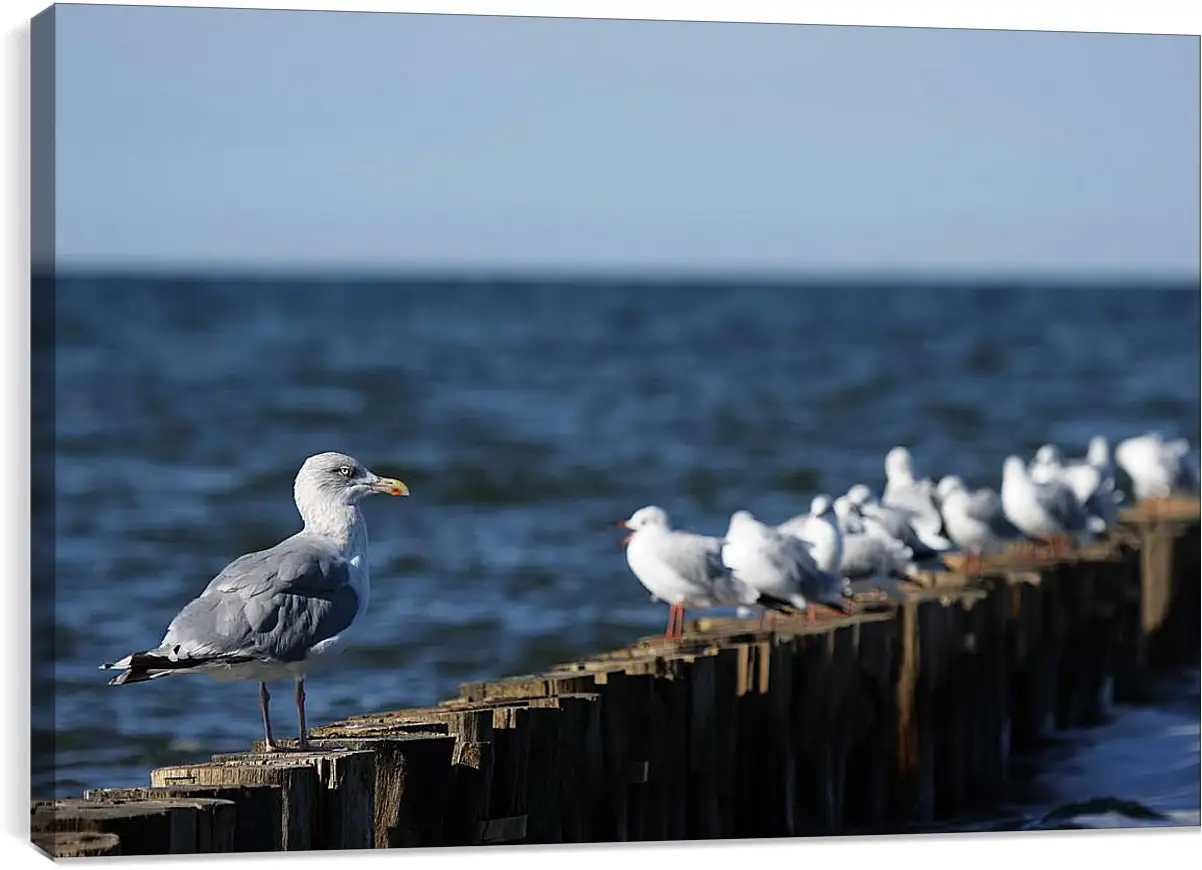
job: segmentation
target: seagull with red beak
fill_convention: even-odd
[[[635,512],[630,518],[617,524],[631,531],[624,541],[628,565],[637,578],[654,597],[669,604],[669,614],[665,637],[682,637],[686,607],[706,609],[722,606],[762,605],[777,608],[784,608],[779,602],[764,600],[760,594],[736,578],[722,560],[722,539],[671,529],[665,510],[652,504]]]

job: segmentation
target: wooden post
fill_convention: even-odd
[[[369,735],[341,735],[335,730],[327,730],[329,736],[312,740],[317,747],[337,746],[358,752],[369,752],[374,759],[372,847],[379,848],[434,846],[442,843],[442,824],[450,786],[455,738],[446,734],[373,732]]]
[[[527,782],[530,734],[530,709],[526,707],[499,707],[493,711],[493,777],[489,795],[488,814],[481,832],[481,842],[520,842],[525,839],[527,816]]]
[[[629,759],[626,743],[626,674],[621,672],[606,674],[601,706],[601,729],[604,765],[604,830],[606,841],[623,842],[628,841],[627,814],[627,784]]]
[[[231,846],[227,851],[250,853],[279,849],[281,800],[280,787],[263,785],[227,787],[198,786],[106,788],[86,790],[84,797],[85,801],[115,804],[145,801],[170,801],[178,799],[213,799],[229,801],[233,808],[233,829]]]
[[[121,855],[120,839],[116,834],[108,833],[52,831],[50,832],[36,832],[32,834],[32,843],[52,858],[69,858],[95,856]]]
[[[281,850],[372,848],[374,760],[370,752],[335,751],[320,753],[287,752],[266,754],[255,753],[219,755],[210,763],[171,766],[152,771],[152,786],[202,785],[219,786],[256,785],[275,785],[281,788]]]
[[[684,639],[650,639],[545,673],[462,685],[460,696],[432,707],[367,714],[312,730],[321,752],[223,755],[208,763],[156,769],[150,788],[90,790],[85,801],[34,802],[31,809],[35,843],[55,856],[249,850],[571,842],[799,835],[925,824],[990,800],[1009,775],[1011,749],[1030,749],[1047,727],[1087,725],[1101,717],[1112,682],[1115,698],[1130,699],[1152,665],[1198,661],[1198,506],[1192,504],[1153,516],[1144,508],[1126,515],[1112,542],[1059,559],[1019,563],[1016,555],[999,557],[974,578],[947,571],[900,583],[889,612],[779,620],[772,631],[761,631],[747,621],[704,618]]]
[[[490,709],[463,714],[452,753],[452,772],[442,829],[444,845],[477,845],[483,841],[483,828],[487,818],[493,773],[492,740],[493,715]]]
[[[203,852],[230,851],[234,823],[233,804],[227,801],[204,799],[187,799],[164,801],[109,802],[62,799],[51,801],[35,801],[31,806],[31,832],[37,834],[64,833],[92,833],[117,835],[123,855],[188,854]]]
[[[918,603],[907,603],[901,610],[897,653],[898,673],[896,680],[896,756],[897,788],[895,796],[895,818],[904,822],[914,815],[916,806],[915,796],[920,775],[919,730],[917,703],[917,687],[919,671]]]
[[[717,663],[714,657],[705,657],[695,661],[691,669],[691,714],[689,718],[688,745],[689,772],[688,776],[691,810],[690,832],[693,838],[708,839],[721,837],[723,832],[717,784],[717,736],[716,711],[724,700],[716,696],[716,673]]]

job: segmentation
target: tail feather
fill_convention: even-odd
[[[756,603],[760,605],[779,612],[787,614],[800,611],[798,607],[790,602],[770,595],[765,593],[760,593]]]
[[[101,665],[100,670],[122,670],[123,672],[109,681],[109,685],[120,685],[146,681],[173,674],[191,672],[215,665],[232,665],[246,663],[252,661],[254,657],[242,655],[198,656],[181,658],[164,649],[158,649],[133,653],[118,661]]]
[[[133,683],[147,681],[182,672],[177,670],[154,670],[152,671],[126,671],[108,681],[108,685],[122,685],[128,683]]]

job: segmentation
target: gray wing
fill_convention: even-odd
[[[843,578],[820,569],[815,565],[812,569],[805,571],[801,579],[802,595],[808,600],[835,606],[841,606],[844,594],[849,590],[849,585]]]
[[[302,661],[313,646],[342,632],[351,624],[358,610],[359,599],[349,584],[349,565],[329,544],[298,535],[268,550],[244,556],[227,566],[198,598],[186,605],[170,624],[161,646],[181,659],[208,659],[245,656],[282,661]]]
[[[1081,531],[1085,529],[1088,519],[1086,512],[1069,486],[1058,481],[1053,481],[1043,485],[1035,485],[1037,502],[1048,514],[1053,519],[1066,531]]]
[[[701,590],[708,592],[716,581],[729,574],[729,569],[724,563],[721,556],[722,543],[719,539],[687,532],[673,531],[664,541],[657,554],[662,561],[687,583]]]
[[[929,530],[931,534],[938,534],[942,525],[941,515],[933,500],[928,488],[916,483],[916,484],[895,487],[889,495],[881,500],[883,505],[901,512],[910,523],[916,527]]]
[[[844,542],[841,570],[847,577],[855,578],[874,575],[881,571],[882,560],[882,551],[887,545],[884,539],[864,534],[848,534],[843,537]]]
[[[910,543],[906,539],[907,534],[913,534],[904,515],[894,508],[888,508],[878,505],[869,505],[862,510],[862,514],[865,519],[874,522],[891,537]]]
[[[807,547],[798,539],[773,533],[771,533],[778,545],[769,547],[770,559],[785,572],[791,584],[796,585],[805,599],[828,604],[839,602],[845,586],[843,578],[822,570],[817,563]]]
[[[806,575],[819,570],[816,562],[810,551],[812,547],[799,539],[788,535],[782,535],[771,530],[766,530],[770,539],[766,548],[769,561],[787,577],[790,584],[795,585],[803,583]]]
[[[857,578],[893,572],[901,572],[912,557],[912,551],[899,541],[860,533],[845,535],[841,573],[850,578]]]
[[[992,533],[998,537],[1012,539],[1022,537],[1022,533],[1006,518],[1000,497],[995,491],[984,488],[974,491],[965,502],[965,513],[971,518],[986,525]]]

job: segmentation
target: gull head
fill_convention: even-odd
[[[747,510],[738,510],[732,514],[725,539],[730,540],[744,534],[757,530],[760,524],[751,512]]]
[[[1045,444],[1036,451],[1034,458],[1034,463],[1042,466],[1059,467],[1061,463],[1061,452],[1057,446],[1050,444]]]
[[[1096,467],[1107,467],[1110,463],[1110,448],[1108,440],[1102,436],[1094,436],[1089,442],[1087,454],[1087,461]]]
[[[810,511],[812,517],[822,517],[827,515],[833,510],[833,503],[831,497],[826,494],[819,494],[814,497],[811,502]]]
[[[351,456],[336,452],[326,452],[309,457],[302,465],[296,477],[294,487],[294,498],[304,514],[306,506],[335,505],[354,505],[366,496],[377,493],[384,493],[395,496],[409,496],[408,487],[402,481],[376,475]]]
[[[666,511],[660,507],[653,505],[649,505],[634,512],[628,520],[618,521],[617,526],[629,529],[630,533],[623,539],[622,544],[628,543],[638,531],[648,528],[654,528],[667,531],[670,527]]]
[[[885,461],[886,477],[891,480],[896,479],[901,480],[912,479],[913,475],[912,460],[910,452],[903,446],[897,446],[890,450],[886,456]]]
[[[942,478],[935,489],[940,500],[946,500],[953,493],[964,490],[965,486],[961,478],[955,475],[949,475]]]
[[[849,489],[846,496],[849,503],[855,507],[862,507],[870,502],[873,496],[869,487],[863,484],[856,484]]]
[[[1003,482],[1010,480],[1026,480],[1028,477],[1025,465],[1020,457],[1012,455],[1006,458],[1003,464]]]

